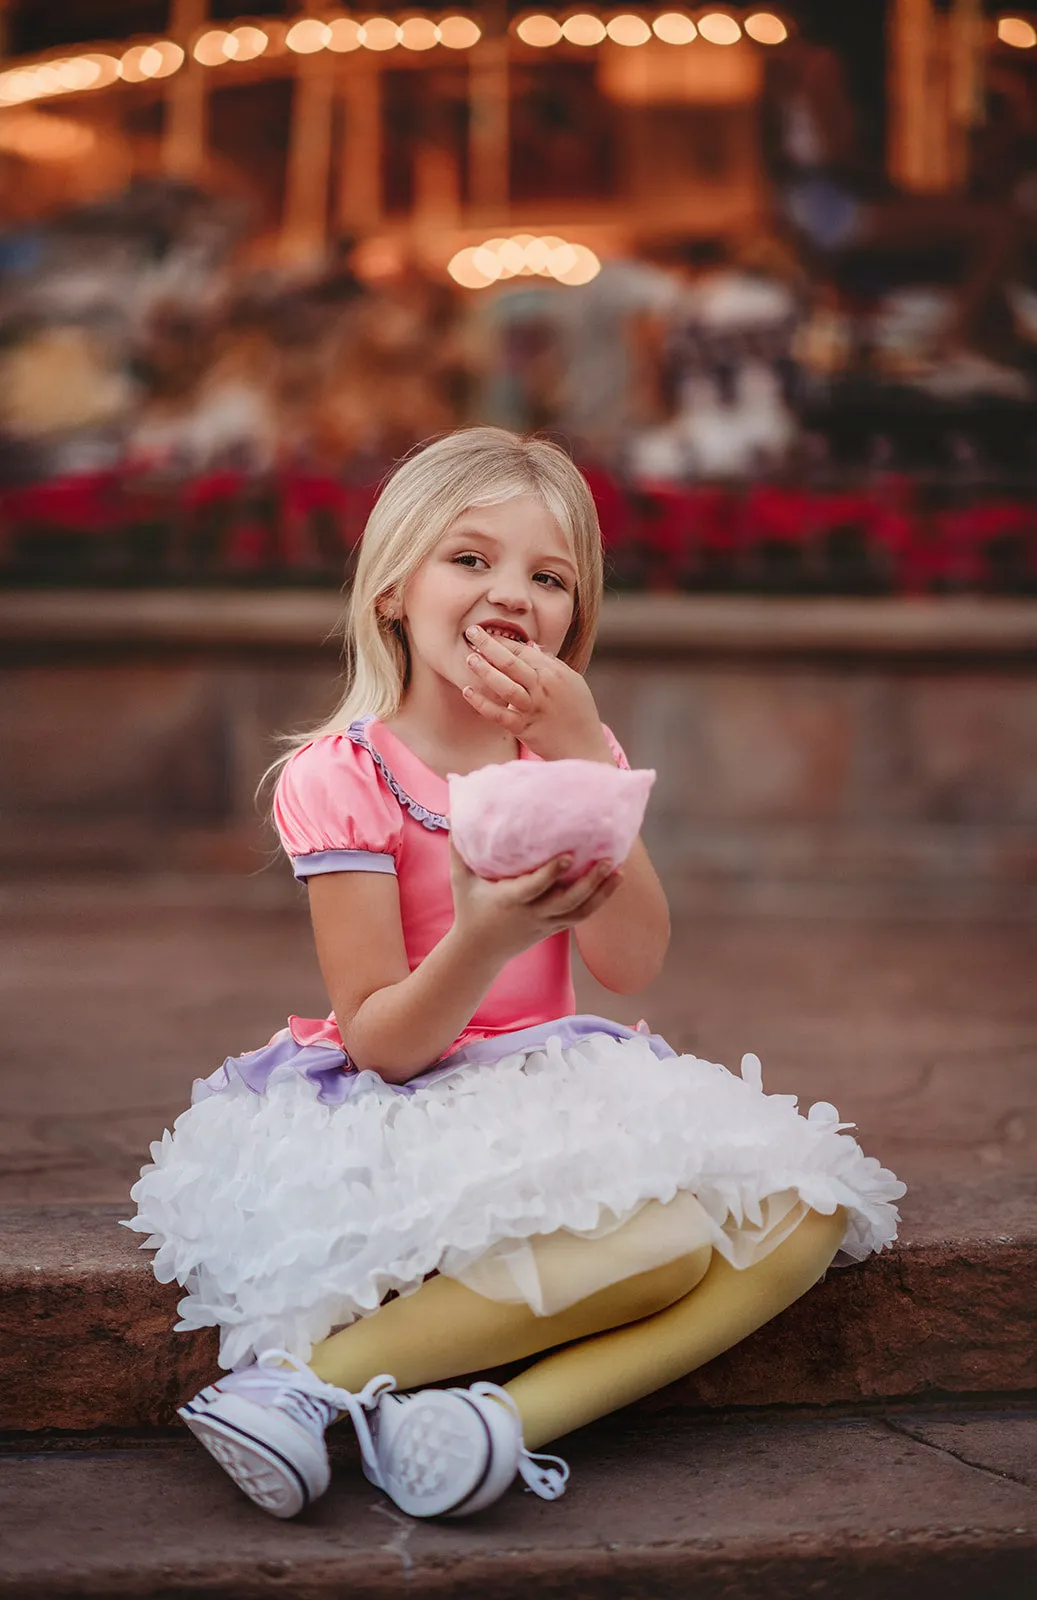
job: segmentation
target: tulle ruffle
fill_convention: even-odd
[[[565,1046],[558,1036],[527,1052],[438,1072],[401,1095],[371,1072],[354,1075],[347,1100],[331,1105],[286,1061],[271,1068],[260,1094],[235,1073],[199,1099],[151,1149],[153,1160],[131,1192],[139,1213],[126,1225],[146,1235],[158,1280],[184,1285],[178,1328],[220,1327],[222,1364],[237,1367],[272,1345],[303,1357],[333,1328],[375,1311],[388,1291],[411,1292],[433,1271],[488,1281],[486,1262],[512,1256],[529,1277],[530,1262],[515,1245],[563,1230],[594,1235],[621,1224],[652,1199],[666,1205],[682,1192],[695,1196],[713,1247],[740,1268],[775,1246],[807,1207],[829,1215],[840,1205],[848,1211],[842,1258],[855,1261],[894,1242],[903,1185],[850,1138],[833,1105],[818,1103],[803,1117],[792,1095],[764,1095],[758,1059],[743,1057],[741,1076],[690,1055],[661,1059],[642,1034],[616,1038],[600,1032]]]

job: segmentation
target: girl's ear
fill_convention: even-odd
[[[401,613],[401,607],[398,597],[391,592],[379,598],[376,604],[376,610],[379,616],[389,621],[399,621]]]

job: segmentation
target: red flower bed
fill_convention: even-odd
[[[598,465],[585,470],[599,510],[610,586],[617,589],[797,593],[1037,592],[1037,500],[974,492],[970,503],[947,506],[947,490],[892,476],[864,488],[824,489],[785,483],[680,486],[624,483]],[[142,473],[107,471],[0,492],[0,580],[9,583],[183,583],[340,585],[346,580],[382,474],[354,482],[297,470],[260,478],[225,470],[179,484]]]

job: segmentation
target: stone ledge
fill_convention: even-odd
[[[941,1202],[930,1209],[940,1225],[916,1225],[895,1250],[860,1267],[832,1272],[809,1296],[734,1350],[646,1403],[646,1408],[841,1404],[925,1394],[1023,1393],[1037,1390],[1037,1238],[1029,1180],[1018,1179],[983,1233],[965,1195],[959,1206],[960,1224]],[[6,1242],[0,1284],[0,1430],[135,1428],[169,1424],[177,1404],[211,1378],[215,1368],[215,1340],[209,1332],[190,1336],[172,1333],[178,1289],[156,1284],[136,1237],[115,1224],[126,1207],[15,1207],[0,1212],[0,1234]]]
[[[980,597],[914,598],[778,598],[668,594],[610,595],[603,608],[596,655],[702,656],[891,657],[981,660],[1037,659],[1037,601]],[[167,652],[256,649],[312,652],[320,656],[336,656],[343,603],[339,594],[322,592],[206,590],[55,590],[0,591],[0,641],[9,660],[28,654],[106,652],[148,649]]]
[[[686,1600],[690,1595],[738,1600],[800,1600],[807,1594],[851,1600],[912,1600],[938,1594],[942,1600],[1030,1600],[1037,1545],[1033,1461],[1037,1416],[1018,1410],[891,1419],[742,1419],[687,1428],[683,1418],[615,1420],[572,1436],[562,1446],[573,1472],[565,1499],[549,1506],[513,1487],[494,1508],[471,1520],[418,1522],[402,1517],[364,1481],[345,1428],[333,1434],[334,1475],[330,1491],[299,1519],[287,1524],[258,1512],[193,1442],[76,1452],[24,1453],[6,1460],[0,1510],[5,1528],[0,1594],[14,1600],[69,1600],[81,1596],[151,1600],[262,1600],[275,1596],[304,1600],[386,1600],[405,1595],[441,1600]]]

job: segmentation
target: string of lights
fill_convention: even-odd
[[[347,54],[361,49],[381,53],[398,49],[421,53],[441,47],[453,51],[469,51],[483,36],[477,21],[463,15],[407,17],[399,21],[382,15],[362,19],[340,14],[323,18],[307,16],[290,23],[244,21],[230,28],[208,28],[186,46],[166,38],[134,42],[125,49],[113,46],[72,56],[25,59],[0,74],[0,108],[103,88],[120,82],[134,84],[166,78],[182,69],[189,53],[204,68],[218,68],[282,55]],[[788,36],[788,26],[777,13],[756,10],[738,17],[727,11],[639,13],[604,15],[583,11],[560,15],[532,11],[513,20],[509,29],[519,43],[541,51],[564,45],[590,49],[610,43],[632,49],[654,41],[676,48],[697,44],[724,48],[744,38],[761,47],[779,46]],[[1037,29],[1025,17],[1001,16],[996,23],[996,39],[1011,48],[1030,49],[1037,46]]]
[[[229,28],[208,28],[185,45],[166,38],[136,41],[123,50],[113,45],[71,56],[25,59],[0,74],[0,107],[104,88],[117,83],[137,84],[168,77],[182,69],[190,54],[200,66],[213,69],[287,55],[346,54],[361,50],[383,53],[398,49],[419,53],[441,48],[461,52],[470,50],[483,37],[478,22],[464,15],[408,17],[398,21],[386,16],[359,18],[340,14],[323,18],[309,16],[287,23],[243,21]],[[772,12],[752,12],[738,20],[728,12],[709,11],[697,16],[672,11],[653,15],[622,13],[604,17],[584,11],[557,16],[531,12],[512,21],[510,31],[518,43],[539,50],[558,45],[591,48],[607,43],[633,48],[654,41],[676,48],[698,43],[726,47],[744,37],[761,46],[780,44],[789,34],[785,23]]]

